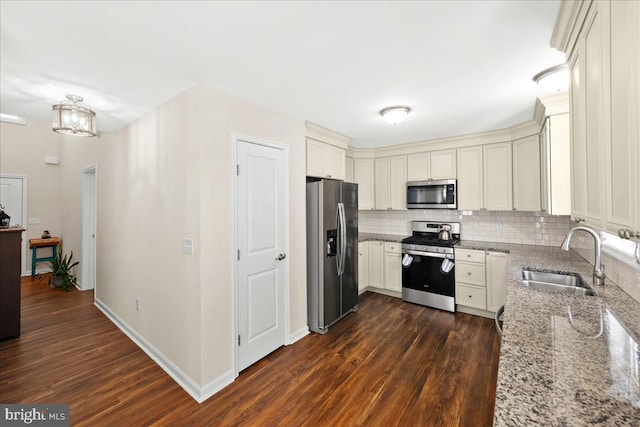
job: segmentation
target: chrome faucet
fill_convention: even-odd
[[[561,249],[568,251],[569,249],[570,241],[574,233],[581,230],[587,232],[594,238],[595,244],[595,255],[593,275],[593,285],[603,285],[606,276],[604,272],[604,266],[601,262],[601,240],[598,233],[590,228],[583,226],[577,226],[570,229],[564,239],[561,245]]]

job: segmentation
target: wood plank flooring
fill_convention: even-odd
[[[199,405],[101,313],[93,304],[93,292],[61,292],[26,278],[22,282],[22,334],[20,338],[0,340],[0,403],[69,403],[72,426],[188,426],[492,426],[500,342],[491,320],[460,313],[453,314],[403,302],[399,299],[371,293],[362,294],[359,310],[332,327],[327,335],[311,334],[293,345],[281,348],[241,373],[234,383]]]

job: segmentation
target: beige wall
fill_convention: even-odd
[[[58,236],[62,235],[62,225],[60,205],[61,190],[60,185],[60,174],[64,163],[62,159],[60,165],[48,165],[43,161],[46,156],[61,157],[62,135],[51,132],[51,124],[28,119],[26,126],[0,122],[0,174],[7,175],[21,175],[27,177],[27,217],[40,217],[40,223],[31,225],[22,224],[26,231],[23,235],[23,239],[39,238],[44,230],[49,230],[52,235]],[[27,244],[26,253],[26,267],[30,275],[31,253]],[[43,263],[38,265],[38,269],[46,269],[47,265]],[[44,256],[44,252],[39,252],[40,256]]]
[[[63,237],[66,251],[71,251],[82,263],[82,170],[91,165],[97,165],[96,298],[113,313],[201,388],[233,373],[234,328],[233,285],[233,219],[234,148],[232,136],[236,133],[289,145],[290,213],[290,332],[294,335],[306,330],[305,137],[304,122],[204,86],[196,86],[159,107],[151,113],[115,134],[103,134],[98,139],[63,137],[52,132],[48,123],[29,122],[26,127],[2,123],[1,173],[28,175],[30,216],[40,216],[41,225],[28,227],[28,237],[39,236],[44,228]],[[182,238],[194,239],[194,255],[182,254]],[[46,166],[43,160],[45,155],[55,155],[61,158],[60,166]],[[140,312],[135,309],[136,297],[142,302]]]
[[[304,123],[204,86],[197,86],[161,106],[154,112],[114,135],[102,149],[98,164],[98,256],[96,297],[201,387],[233,371],[233,273],[233,155],[232,132],[240,133],[290,145],[291,263],[291,332],[306,328],[306,243],[304,239],[305,216]],[[182,238],[194,238],[194,255],[183,255]],[[142,300],[140,313],[135,310],[135,298]]]

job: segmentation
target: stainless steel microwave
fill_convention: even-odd
[[[407,200],[407,209],[457,209],[457,179],[449,179],[447,180],[415,181],[408,181],[406,186]]]

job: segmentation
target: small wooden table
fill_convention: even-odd
[[[52,261],[56,258],[57,254],[57,247],[60,243],[60,239],[57,237],[51,237],[46,239],[40,238],[29,239],[29,244],[32,251],[32,264],[31,275],[34,276],[35,272],[36,264],[42,262],[48,261]],[[52,247],[52,256],[37,258],[37,249],[42,248],[46,248],[48,247]]]

